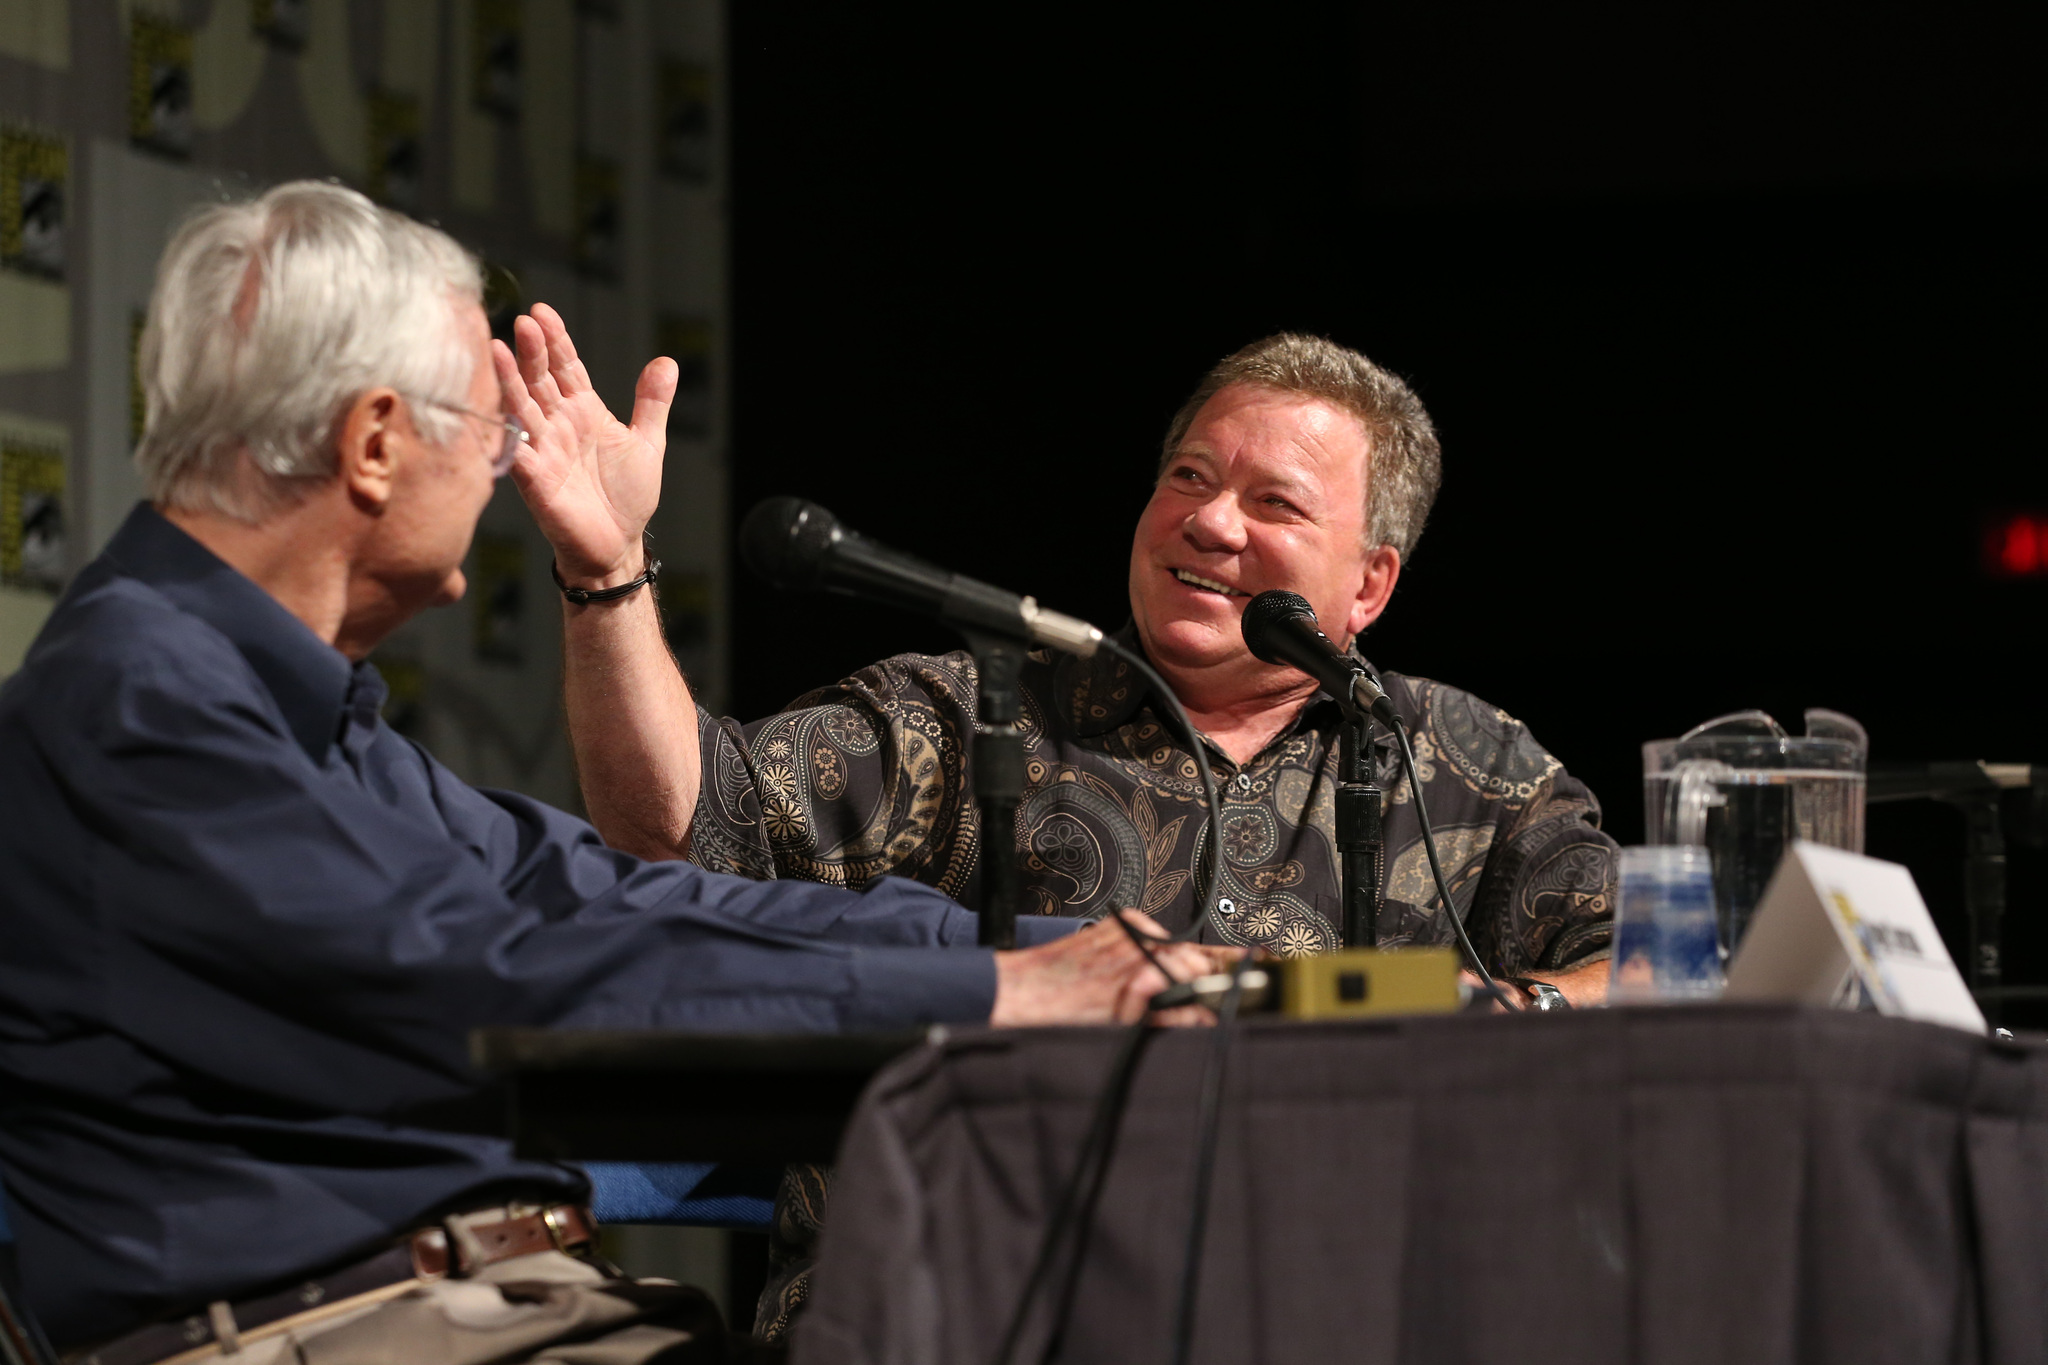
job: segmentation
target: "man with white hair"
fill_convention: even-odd
[[[463,559],[495,478],[510,472],[544,506],[562,580],[606,604],[627,600],[614,565],[652,507],[675,365],[658,359],[641,374],[630,426],[606,412],[551,309],[517,322],[517,354],[489,338],[475,261],[451,240],[335,185],[296,183],[197,215],[165,251],[141,349],[149,422],[137,456],[151,493],[65,594],[0,701],[0,1162],[30,1305],[59,1345],[107,1365],[232,1356],[262,1365],[318,1337],[321,1360],[514,1360],[561,1339],[605,1339],[605,1360],[722,1358],[716,1314],[695,1291],[621,1281],[576,1255],[592,1238],[580,1171],[516,1158],[503,1140],[431,1130],[408,1117],[475,1097],[465,1040],[481,1024],[819,1031],[967,1020],[1017,1024],[1134,1019],[1164,981],[1123,933],[1043,934],[1011,954],[974,949],[974,919],[932,888],[892,879],[866,890],[755,882],[614,852],[583,822],[514,793],[474,791],[379,719],[386,691],[366,655],[421,608],[461,596]],[[1175,946],[1166,963],[1192,970],[1209,959]]]

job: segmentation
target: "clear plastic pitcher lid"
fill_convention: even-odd
[[[1856,720],[1836,711],[1814,708],[1804,712],[1806,735],[1792,737],[1767,711],[1745,710],[1714,718],[1673,739],[1650,741],[1643,746],[1645,774],[1663,773],[1679,761],[1707,758],[1737,768],[1795,768],[1863,772],[1868,752],[1867,734]]]

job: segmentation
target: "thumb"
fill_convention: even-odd
[[[668,415],[679,380],[679,370],[676,362],[666,357],[657,357],[644,368],[637,382],[631,427],[649,446],[658,451],[665,448]]]

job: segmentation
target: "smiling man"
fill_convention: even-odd
[[[1141,645],[1202,732],[1225,799],[1221,939],[1292,954],[1338,947],[1340,880],[1333,825],[1339,708],[1300,673],[1253,659],[1243,643],[1239,619],[1252,594],[1281,587],[1306,596],[1332,640],[1346,648],[1385,611],[1441,482],[1439,447],[1429,416],[1410,388],[1362,355],[1320,338],[1283,334],[1256,343],[1216,364],[1175,417],[1132,544],[1126,638]],[[982,841],[968,768],[977,686],[968,654],[891,657],[745,727],[718,724],[692,706],[646,617],[580,621],[569,642],[571,715],[587,804],[609,841],[646,857],[684,856],[720,870],[861,886],[886,873],[916,878],[975,903]],[[1580,1001],[1603,995],[1614,861],[1595,799],[1515,720],[1463,691],[1390,672],[1381,680],[1413,732],[1424,790],[1458,912],[1493,971],[1510,978],[1540,975]],[[1028,784],[1016,835],[1033,908],[1046,915],[1094,917],[1113,904],[1140,907],[1175,929],[1190,923],[1206,832],[1195,766],[1182,738],[1122,663],[1042,655],[1024,671]],[[1411,792],[1389,751],[1380,753],[1375,777],[1388,795],[1382,944],[1450,944],[1455,934],[1434,897]]]
[[[1252,594],[1281,587],[1308,598],[1330,638],[1346,648],[1384,612],[1441,481],[1438,443],[1424,406],[1406,385],[1359,354],[1318,338],[1280,334],[1216,364],[1168,429],[1155,489],[1138,522],[1130,559],[1131,618],[1121,637],[1142,647],[1200,729],[1224,796],[1221,923],[1220,939],[1292,955],[1338,947],[1342,888],[1334,837],[1340,710],[1300,673],[1258,662],[1244,646],[1239,619]],[[585,797],[594,821],[612,844],[648,858],[688,857],[717,870],[863,886],[886,873],[915,878],[975,905],[983,840],[968,770],[978,679],[968,654],[892,657],[742,728],[695,709],[644,600],[625,613],[570,619],[568,706]],[[1581,1004],[1605,997],[1615,846],[1598,828],[1599,804],[1518,722],[1465,691],[1390,672],[1380,679],[1409,728],[1456,911],[1497,976],[1550,982]],[[1208,863],[1202,793],[1187,745],[1134,673],[1105,654],[1086,660],[1039,656],[1023,671],[1028,785],[1016,831],[1024,880],[1040,914],[1083,918],[1134,905],[1178,930],[1195,915],[1196,867]],[[1455,932],[1434,897],[1412,791],[1384,749],[1374,776],[1388,796],[1380,945],[1450,944]],[[823,1171],[793,1169],[777,1207],[777,1269],[757,1321],[778,1336],[805,1297],[804,1259],[824,1202]]]

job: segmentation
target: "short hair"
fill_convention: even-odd
[[[1245,384],[1322,400],[1359,419],[1367,435],[1366,532],[1369,545],[1391,545],[1405,563],[1410,559],[1441,484],[1441,449],[1431,420],[1420,399],[1407,384],[1360,353],[1321,337],[1283,332],[1248,345],[1214,365],[1174,417],[1163,443],[1159,474],[1163,476],[1205,402],[1230,384]]]
[[[451,238],[332,182],[298,181],[281,185],[250,201],[209,206],[184,223],[163,253],[139,350],[139,377],[148,416],[135,458],[151,499],[163,505],[220,513],[252,524],[297,501],[337,472],[336,426],[356,397],[384,384],[413,400],[413,421],[423,437],[438,444],[451,438],[458,417],[429,404],[466,402],[475,362],[458,329],[458,305],[482,300],[480,263]]]

